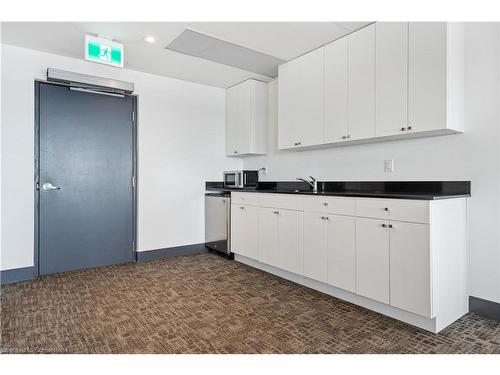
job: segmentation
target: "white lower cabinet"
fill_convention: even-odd
[[[312,279],[327,283],[327,246],[325,214],[306,212],[304,214],[304,250],[303,275]]]
[[[432,317],[431,294],[431,273],[430,230],[429,225],[425,224],[421,224],[400,222],[390,222],[390,304],[395,307],[403,309],[427,317]]]
[[[432,317],[431,304],[431,268],[430,245],[430,228],[428,224],[413,223],[364,218],[356,218],[356,293],[364,296],[416,314],[428,317]]]
[[[303,270],[303,213],[299,211],[289,210],[278,210],[278,228],[279,238],[280,260],[280,268],[284,269],[293,273],[302,274]]]
[[[390,260],[389,251],[389,233],[388,222],[384,220],[363,218],[356,218],[356,293],[374,300],[388,304],[390,296],[389,273],[390,268],[389,265]]]
[[[355,242],[355,218],[350,216],[330,215],[326,215],[326,226],[327,283],[336,287],[350,291],[355,293],[355,270],[356,265]]]
[[[302,273],[302,261],[303,257],[302,246],[302,212],[298,211],[261,207],[259,211],[259,255],[258,260],[264,263],[295,273]]]
[[[231,248],[233,252],[253,259],[257,259],[259,246],[257,233],[259,232],[258,223],[258,208],[253,206],[241,205],[231,205]]]
[[[431,331],[438,332],[468,311],[466,236],[466,198],[430,201],[366,198],[339,198],[246,193],[235,193],[232,206],[232,250],[237,254],[236,259],[258,267],[338,297]]]
[[[303,275],[312,279],[326,283],[353,292],[355,291],[355,218],[347,216],[324,214],[312,212],[304,212],[304,270]]]
[[[279,244],[278,221],[277,210],[273,208],[258,208],[259,216],[259,224],[258,241],[259,255],[258,260],[264,263],[274,266],[279,267]]]

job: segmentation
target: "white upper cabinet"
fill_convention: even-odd
[[[382,22],[376,24],[376,136],[386,136],[404,133],[407,131],[408,119],[408,23],[404,22]]]
[[[427,22],[409,23],[409,32],[408,36],[409,44],[409,111],[408,132],[423,132],[437,130],[448,130],[463,131],[463,95],[464,45],[463,24],[457,23]]]
[[[349,50],[348,53],[349,71],[348,75],[349,85],[348,105],[349,127],[349,134],[347,135],[350,140],[357,140],[375,137],[375,23],[360,30],[348,35]]]
[[[401,22],[383,22],[370,25],[280,66],[279,70],[278,129],[278,149],[285,149],[329,145],[335,146],[423,136],[450,134],[464,131],[463,120],[464,74],[464,40],[462,23],[424,22],[409,23]]]
[[[278,120],[279,124],[278,133],[278,145],[280,149],[316,145],[324,142],[324,121],[323,117],[324,95],[324,48],[320,48],[279,66],[279,83]]]
[[[256,154],[265,154],[267,151],[267,128],[268,106],[268,89],[266,83],[250,79],[241,83],[231,87],[226,90],[226,156],[240,156]]]
[[[325,79],[325,86],[324,91],[325,99],[325,142],[330,143],[346,140],[349,132],[348,121],[348,97],[349,93],[348,66],[348,38],[341,38],[325,46],[325,65],[324,69]]]

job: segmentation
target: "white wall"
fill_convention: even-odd
[[[244,158],[244,168],[251,169],[267,166],[270,172],[262,180],[291,180],[298,176],[305,177],[312,175],[322,180],[472,180],[472,196],[470,200],[470,294],[478,297],[500,302],[500,250],[499,246],[500,210],[499,101],[500,70],[499,63],[499,25],[495,23],[467,24],[465,31],[466,44],[465,121],[465,134],[416,139],[306,151],[275,151],[266,156]],[[277,80],[270,84],[270,150],[276,150],[277,96]],[[395,171],[391,173],[384,173],[384,159],[394,159]]]
[[[139,99],[138,148],[138,246],[139,251],[204,242],[204,208],[203,204],[204,184],[205,180],[220,180],[223,170],[241,168],[241,160],[224,157],[224,90],[129,70],[109,67],[80,60],[2,44],[1,89],[1,148],[2,152],[1,171],[1,270],[33,266],[34,200],[33,196],[34,116],[34,79],[44,79],[47,67],[62,69],[134,82]]]

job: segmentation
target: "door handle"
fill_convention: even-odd
[[[61,188],[57,186],[52,185],[52,183],[48,182],[49,183],[44,183],[42,186],[42,190],[47,191],[49,191],[60,190]]]

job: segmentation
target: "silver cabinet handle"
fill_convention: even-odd
[[[401,127],[401,131],[405,131],[408,129],[405,127]]]
[[[345,136],[342,136],[343,141],[344,140],[347,139],[347,136],[343,135]]]
[[[240,209],[243,210],[246,208],[242,206],[241,207],[240,205]]]
[[[274,211],[274,214],[279,214],[279,211]]]
[[[351,138],[351,135],[347,135],[346,138],[349,139]]]
[[[407,129],[408,130],[412,130],[412,126],[408,126]]]
[[[42,184],[42,190],[47,191],[49,191],[60,190],[61,188],[57,186],[51,185],[53,184],[49,182]]]
[[[389,228],[393,228],[393,225],[391,224],[388,225]]]
[[[301,145],[301,142],[294,142],[294,146],[298,146]]]
[[[323,206],[328,206],[328,204],[329,203],[325,202],[324,201]]]
[[[235,154],[237,154],[239,152],[236,150],[232,152]]]
[[[390,210],[387,206],[386,208],[385,206],[384,211],[389,212]]]
[[[383,228],[387,228],[387,225],[386,224],[382,224],[381,225]]]

